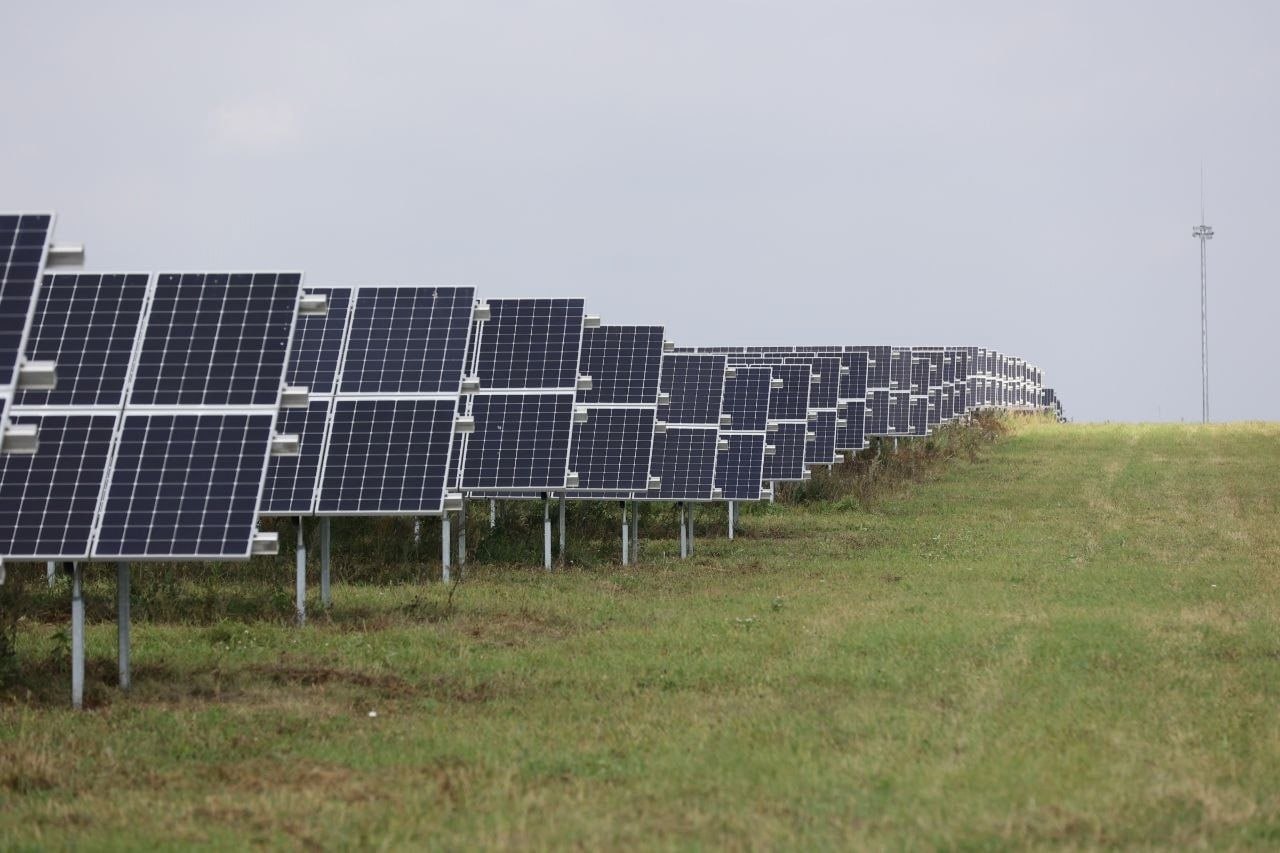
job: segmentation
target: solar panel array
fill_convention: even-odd
[[[659,390],[667,395],[667,401],[658,405],[658,418],[666,423],[666,429],[654,437],[651,474],[659,478],[659,487],[636,497],[655,500],[708,501],[716,497],[716,470],[720,444],[719,433],[724,400],[727,360],[722,354],[670,353],[663,359]]]
[[[52,390],[20,389],[8,409],[15,423],[36,426],[40,442],[33,456],[0,453],[0,556],[32,559],[246,559],[252,551],[265,472],[282,395],[284,368],[297,312],[300,273],[78,274],[46,276],[26,346],[26,359],[55,361],[58,381]]]
[[[389,285],[356,287],[348,314],[346,340],[332,403],[314,510],[319,515],[414,515],[443,513],[447,475],[475,302],[474,288]]]
[[[301,288],[301,273],[197,273],[156,275],[132,384],[127,396],[93,550],[94,558],[126,560],[244,558],[250,556]]]
[[[728,443],[728,449],[721,454],[716,468],[715,483],[726,500],[756,501],[761,497],[766,454],[774,450],[767,440],[772,373],[770,366],[736,365],[725,379],[722,413],[729,416],[728,426],[722,429],[720,434]]]
[[[0,550],[13,559],[88,559],[129,375],[134,366],[152,278],[149,274],[59,274],[44,277],[26,350],[29,359],[53,361],[58,366],[55,390],[18,390],[11,410],[14,423],[35,425],[40,443],[35,455],[0,454]]]
[[[664,330],[659,326],[599,326],[585,329],[578,374],[591,377],[590,388],[579,390],[577,399],[585,414],[585,422],[574,424],[570,467],[578,476],[577,490],[630,493],[648,490],[657,419],[658,395],[663,366]]]
[[[374,285],[307,288],[306,296],[324,298],[328,312],[300,317],[301,273],[44,273],[53,222],[52,214],[0,214],[0,429],[33,427],[40,440],[32,453],[0,452],[0,557],[39,559],[224,559],[250,556],[259,515],[382,515],[443,513],[449,491],[522,498],[556,491],[578,497],[690,501],[760,499],[765,482],[796,480],[877,438],[922,436],[979,408],[1039,408],[1062,414],[1062,404],[1035,364],[988,348],[859,346],[725,347],[667,352],[660,326],[601,326],[587,320],[582,299],[504,299],[478,303],[473,288]],[[56,387],[18,387],[25,361],[56,363]],[[282,409],[285,387],[304,387],[310,396],[304,405]],[[279,433],[298,436],[298,454],[273,456]]]
[[[473,374],[479,378],[480,390],[469,398],[468,413],[474,420],[474,432],[463,437],[459,483],[465,492],[562,491],[567,487],[580,354],[584,325],[584,302],[580,299],[504,299],[488,301],[489,319],[478,322]]]
[[[296,456],[276,457],[271,460],[263,498],[263,513],[269,515],[309,515],[315,511],[317,487],[324,458],[334,393],[337,388],[354,289],[350,287],[307,287],[305,293],[326,298],[327,310],[321,316],[303,316],[298,319],[286,377],[287,385],[308,388],[310,400],[306,409],[286,409],[281,412],[280,432],[299,436],[299,452]]]

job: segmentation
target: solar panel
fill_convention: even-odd
[[[842,354],[842,364],[848,371],[841,381],[840,398],[844,400],[852,399],[865,400],[868,388],[871,387],[869,380],[870,375],[869,356],[867,352],[850,352]]]
[[[730,426],[720,430],[720,436],[728,442],[728,450],[720,452],[716,460],[715,485],[722,490],[723,499],[733,501],[753,501],[761,499],[764,456],[773,370],[769,365],[750,366],[742,364],[734,366],[734,375],[724,380],[723,413],[730,416]]]
[[[765,456],[763,478],[770,481],[797,481],[803,479],[804,472],[806,424],[802,422],[783,422],[776,425],[776,430],[768,435],[768,442],[776,448],[772,456]]]
[[[574,425],[570,468],[578,474],[580,489],[601,490],[643,491],[647,489],[651,455],[654,440],[655,409],[651,407],[594,407],[589,410],[586,423]]]
[[[829,465],[835,462],[840,378],[842,364],[840,356],[805,356],[804,358],[788,357],[786,361],[809,364],[812,377],[818,377],[818,381],[811,381],[808,405],[809,428],[814,438],[806,444],[805,461],[811,465]]]
[[[489,299],[490,318],[482,324],[477,357],[477,372],[483,390],[574,389],[577,380],[579,356],[583,333],[584,303],[582,299]]]
[[[771,420],[806,420],[809,407],[809,399],[812,369],[808,364],[773,365],[773,378],[782,380],[783,385],[781,389],[774,389],[770,396],[770,409],[769,416]]]
[[[890,407],[891,393],[887,390],[869,390],[866,399],[866,421],[865,430],[867,436],[885,436],[893,434],[891,427]]]
[[[55,390],[20,390],[15,393],[14,405],[25,407],[48,406],[119,406],[122,401],[150,283],[150,274],[58,274],[45,276],[25,352],[28,359],[53,361],[56,365],[57,383]]]
[[[409,399],[405,398],[353,399],[339,397],[335,400],[316,507],[317,514],[340,515],[393,515],[441,511],[457,402],[448,398]]]
[[[295,456],[271,456],[261,504],[261,512],[265,515],[306,515],[312,512],[323,456],[326,433],[330,417],[331,398],[327,397],[312,398],[306,408],[283,409],[279,416],[277,429],[280,433],[297,435],[299,439],[299,453]]]
[[[297,273],[172,273],[158,275],[129,401],[131,405],[194,406],[227,405],[278,405],[291,331],[295,320],[301,275]]]
[[[669,354],[662,362],[660,389],[670,394],[670,404],[659,407],[659,417],[669,424],[700,425],[718,425],[722,404],[726,359],[724,355],[686,354]]]
[[[838,407],[841,366],[841,359],[837,357],[825,357],[788,358],[787,361],[808,364],[811,368],[812,375],[819,377],[819,381],[811,382],[808,403],[809,410],[834,409]]]
[[[111,456],[112,444],[134,356],[150,282],[149,274],[63,274],[44,277],[27,342],[26,358],[56,361],[57,387],[54,391],[18,390],[11,411],[11,422],[36,425],[40,439],[35,456],[0,454],[0,553],[10,558],[76,560],[90,557],[94,525]]]
[[[750,431],[763,433],[767,426],[772,370],[767,366],[752,367],[736,365],[734,378],[726,378],[724,385],[723,412],[731,416],[731,431]]]
[[[296,322],[286,379],[288,385],[306,387],[312,396],[332,394],[336,384],[352,293],[351,287],[306,287],[305,292],[312,295],[323,295],[327,301],[327,311],[321,316],[300,316]]]
[[[12,423],[33,424],[38,427],[39,447],[35,455],[0,454],[0,553],[11,559],[84,559],[90,553],[90,541],[117,420],[115,412],[100,414],[65,414],[13,415]]]
[[[307,409],[285,409],[280,414],[279,432],[299,435],[299,455],[272,457],[269,463],[262,503],[262,514],[267,515],[306,515],[314,511],[334,393],[341,368],[341,360],[354,293],[351,287],[306,287],[304,293],[326,296],[327,312],[318,316],[301,316],[297,319],[286,374],[287,384],[309,388],[310,400]]]
[[[662,479],[659,490],[649,492],[648,497],[663,500],[710,501],[714,495],[718,432],[716,427],[669,427],[665,432],[654,436],[651,472]]]
[[[888,389],[890,385],[892,354],[893,348],[888,346],[866,346],[864,347],[850,347],[850,351],[863,353],[867,357],[868,365],[866,384],[867,389]]]
[[[968,413],[968,365],[969,359],[968,350],[964,348],[957,348],[953,352],[955,375],[955,381],[953,403],[953,413],[958,417]]]
[[[27,332],[31,324],[35,298],[46,257],[53,225],[53,215],[46,213],[0,214],[0,388],[6,391],[14,388]]]
[[[475,349],[475,375],[479,377],[480,391],[470,397],[468,413],[475,419],[475,429],[463,440],[460,485],[464,491],[562,491],[566,488],[583,336],[584,305],[582,299],[505,299],[488,301],[489,318],[478,323],[478,342]]]
[[[816,412],[816,419],[809,425],[814,439],[806,443],[805,462],[811,465],[829,465],[833,463],[836,452],[837,414],[835,410],[825,409]]]
[[[869,403],[865,400],[851,400],[847,402],[843,418],[845,425],[839,428],[837,432],[837,448],[842,450],[856,448],[861,449],[868,446],[866,431],[866,427],[868,420],[867,408]]]
[[[577,401],[585,411],[586,423],[574,423],[569,468],[578,475],[578,486],[568,492],[642,492],[647,489],[663,357],[663,328],[659,326],[605,326],[584,329],[578,374],[591,377],[591,388],[577,391]],[[515,497],[538,497],[537,492]]]
[[[347,326],[314,499],[314,512],[319,515],[418,515],[443,513],[455,440],[455,425],[475,307],[474,288],[367,285],[353,288]]]
[[[351,318],[340,383],[340,393],[390,394],[403,393],[458,395],[463,371],[463,364],[475,301],[474,288],[397,287],[362,287],[358,290]]]
[[[92,557],[104,560],[247,558],[251,553],[272,438],[275,431],[292,331],[296,320],[301,277],[298,273],[198,273],[157,275],[134,374],[116,441],[115,459],[107,485]]]
[[[95,558],[142,559],[207,559],[245,557],[249,556],[267,456],[275,422],[274,413],[238,414],[207,413],[125,414],[94,553]]]
[[[598,327],[584,329],[578,373],[592,377],[592,388],[578,392],[579,402],[590,405],[601,404],[656,404],[663,359],[663,326],[627,326],[603,325]]]
[[[890,391],[889,399],[890,435],[900,435],[905,436],[910,434],[910,415],[911,395],[907,390],[899,391]]]
[[[475,431],[467,436],[461,475],[462,487],[468,490],[517,489],[543,491],[558,491],[564,489],[567,475],[574,402],[572,394],[476,394],[472,400],[472,414],[475,420]]]
[[[715,470],[715,485],[722,490],[723,499],[733,501],[757,501],[761,496],[766,436],[762,433],[724,433],[723,436],[729,445],[729,449],[719,454]]]

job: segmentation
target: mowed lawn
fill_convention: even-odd
[[[646,530],[642,564],[543,573],[530,567],[474,566],[445,619],[441,584],[336,585],[333,613],[297,630],[279,618],[139,620],[135,625],[135,690],[126,698],[112,689],[115,639],[109,570],[97,568],[88,594],[99,603],[89,633],[91,709],[68,711],[58,623],[44,612],[23,622],[18,637],[21,666],[51,680],[51,690],[12,694],[0,710],[0,847],[142,847],[196,843],[298,847],[773,847],[1280,846],[1280,424],[1211,426],[1025,426],[980,454],[875,503],[763,508],[743,517],[744,536],[730,544],[718,529],[704,530],[692,561],[674,559],[673,531]],[[289,596],[292,579],[282,561],[278,588]]]

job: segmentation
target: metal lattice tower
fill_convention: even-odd
[[[1204,223],[1203,188],[1203,174],[1201,180],[1201,224],[1193,228],[1193,237],[1200,241],[1200,276],[1201,322],[1202,380],[1202,423],[1208,423],[1210,419],[1208,353],[1207,296],[1207,241],[1213,238],[1215,231]]]

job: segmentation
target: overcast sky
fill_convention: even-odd
[[[1199,419],[1199,266],[1191,228],[1199,219],[1199,164],[1205,164],[1210,245],[1210,322],[1214,419],[1280,418],[1274,332],[1280,312],[1274,260],[1280,236],[1280,3],[1084,3],[617,2],[465,3],[356,4],[282,3],[21,3],[0,10],[4,131],[0,136],[0,209],[56,209],[60,240],[87,244],[89,270],[302,268],[311,284],[384,282],[475,285],[484,296],[580,296],[609,323],[661,323],[679,344],[943,344],[992,346],[1040,363],[1078,420]]]

